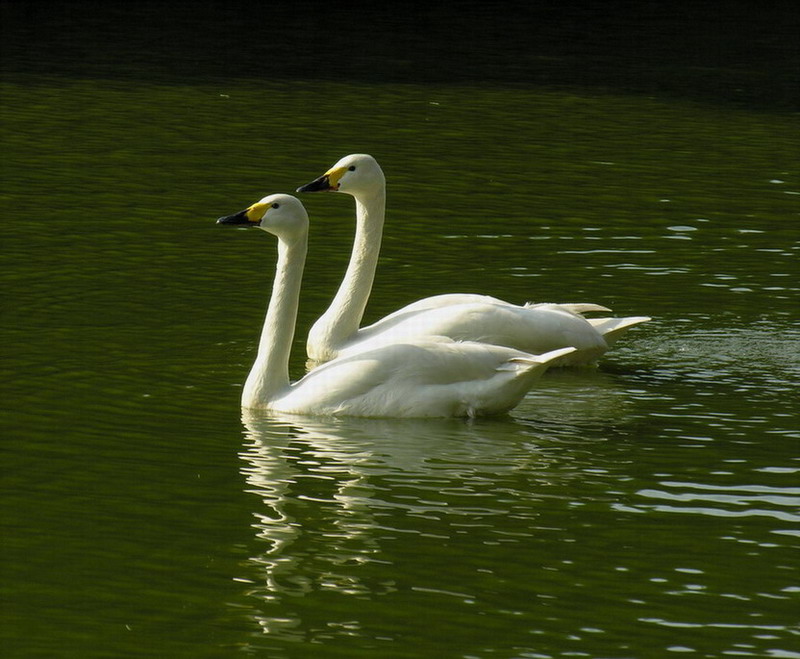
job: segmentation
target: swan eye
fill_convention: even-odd
[[[280,206],[280,204],[276,202],[271,205],[271,208],[276,209],[278,209]]]
[[[355,171],[356,169],[357,168],[353,165],[352,165],[348,167],[349,172],[350,171]]]

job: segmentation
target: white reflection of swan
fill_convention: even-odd
[[[424,474],[426,460],[438,445],[465,446],[463,433],[473,434],[471,425],[455,420],[318,419],[243,410],[243,422],[246,428],[246,446],[240,455],[246,464],[242,469],[249,491],[259,497],[264,505],[254,513],[256,534],[265,545],[262,552],[248,559],[257,569],[257,578],[239,579],[250,584],[247,594],[260,600],[262,606],[250,613],[264,633],[283,639],[296,638],[303,617],[292,609],[293,597],[324,589],[348,596],[381,595],[395,590],[392,581],[372,582],[360,576],[358,567],[381,561],[379,522],[375,516],[393,505],[375,494],[374,479],[392,478],[394,474]],[[309,483],[318,483],[325,494],[308,495]],[[298,519],[297,511],[309,513]]]
[[[448,294],[429,297],[410,304],[367,327],[359,329],[375,276],[385,216],[385,176],[373,157],[366,154],[352,154],[343,158],[321,177],[299,188],[298,192],[334,191],[353,195],[357,206],[356,234],[349,266],[338,291],[329,308],[311,329],[307,343],[308,356],[314,362],[324,362],[338,356],[357,354],[376,347],[434,336],[445,336],[458,340],[476,341],[514,348],[529,353],[538,354],[573,345],[577,350],[560,358],[557,365],[585,364],[597,360],[628,328],[651,319],[643,317],[585,319],[580,313],[592,311],[609,312],[607,308],[594,304],[535,304],[515,305],[489,296],[470,294]]]
[[[554,487],[560,490],[564,481],[581,477],[580,468],[570,468],[569,444],[556,450],[538,450],[557,439],[573,440],[585,452],[586,426],[600,432],[624,414],[619,405],[620,391],[613,378],[593,370],[586,374],[591,386],[578,374],[556,378],[560,392],[595,390],[600,411],[582,414],[581,409],[563,408],[559,396],[546,400],[545,413],[554,422],[542,425],[533,420],[504,419],[473,422],[453,420],[317,418],[242,410],[246,444],[240,454],[247,491],[258,497],[253,526],[259,542],[248,560],[249,567],[237,580],[244,582],[251,604],[244,609],[267,635],[283,640],[303,638],[309,624],[303,602],[321,593],[368,599],[394,592],[397,566],[391,567],[392,548],[409,537],[431,531],[455,537],[469,529],[504,533],[512,527],[516,538],[533,533],[540,506]]]

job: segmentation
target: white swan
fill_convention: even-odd
[[[537,356],[508,348],[472,342],[456,342],[446,338],[392,344],[347,357],[337,358],[313,370],[300,380],[290,384],[288,366],[299,302],[301,280],[307,251],[308,217],[303,206],[295,197],[279,194],[266,197],[243,211],[217,220],[220,224],[257,226],[278,237],[278,256],[275,279],[256,359],[243,388],[242,407],[295,414],[336,415],[376,417],[431,417],[487,415],[505,413],[519,403],[551,361],[572,352],[575,348],[565,348]]]
[[[369,326],[359,329],[373,283],[380,249],[385,213],[385,177],[376,160],[368,154],[352,154],[343,158],[320,177],[299,188],[298,192],[334,191],[352,194],[356,203],[356,233],[351,257],[345,276],[331,305],[312,327],[308,337],[307,352],[311,362],[324,362],[337,356],[352,355],[368,349],[401,341],[437,335],[459,340],[472,340],[511,347],[530,353],[538,354],[566,346],[577,347],[576,351],[559,359],[558,366],[595,362],[628,328],[651,319],[643,317],[585,319],[580,313],[591,311],[610,312],[608,308],[592,304],[535,304],[515,305],[489,296],[469,294],[445,294],[426,298],[406,306]]]

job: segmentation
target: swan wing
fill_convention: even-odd
[[[371,325],[362,328],[362,330],[371,330],[390,325],[400,319],[425,311],[466,304],[483,304],[511,308],[546,308],[564,310],[574,314],[581,314],[589,312],[600,312],[611,313],[610,309],[601,305],[590,303],[535,303],[529,302],[523,305],[516,305],[492,296],[475,294],[454,293],[456,294],[442,294],[421,299],[409,304],[386,316]]]
[[[461,341],[476,341],[501,346],[509,346],[527,353],[538,354],[565,347],[574,347],[578,350],[567,359],[559,360],[561,365],[593,362],[606,351],[607,345],[601,334],[585,318],[553,305],[520,306],[481,301],[435,307],[395,314],[392,320],[387,319],[359,331],[354,338],[341,348],[339,355],[351,355],[394,343],[423,340],[428,337],[438,335]]]
[[[490,305],[499,305],[514,306],[497,298],[489,296],[474,294],[442,294],[421,299],[407,305],[389,314],[372,324],[362,328],[358,331],[366,336],[380,333],[388,330],[399,322],[406,321],[422,313],[464,304],[479,303]]]
[[[313,370],[292,386],[288,394],[271,406],[278,411],[305,414],[343,415],[371,417],[429,417],[474,416],[505,413],[519,403],[538,377],[555,361],[573,352],[575,348],[563,348],[544,355],[532,355],[504,347],[472,342],[459,342],[442,338],[428,341],[390,344],[333,360]]]

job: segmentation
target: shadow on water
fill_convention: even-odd
[[[200,78],[298,79],[392,83],[471,83],[536,86],[544,88],[590,88],[659,96],[670,96],[756,108],[790,110],[798,108],[800,57],[796,36],[800,29],[800,17],[792,3],[726,3],[723,9],[712,3],[525,3],[499,11],[492,5],[466,4],[454,12],[449,4],[408,5],[402,12],[387,9],[332,10],[328,3],[281,4],[261,2],[242,9],[215,2],[118,4],[94,2],[39,3],[3,2],[3,67],[6,72],[58,74],[100,78],[179,82]]]

